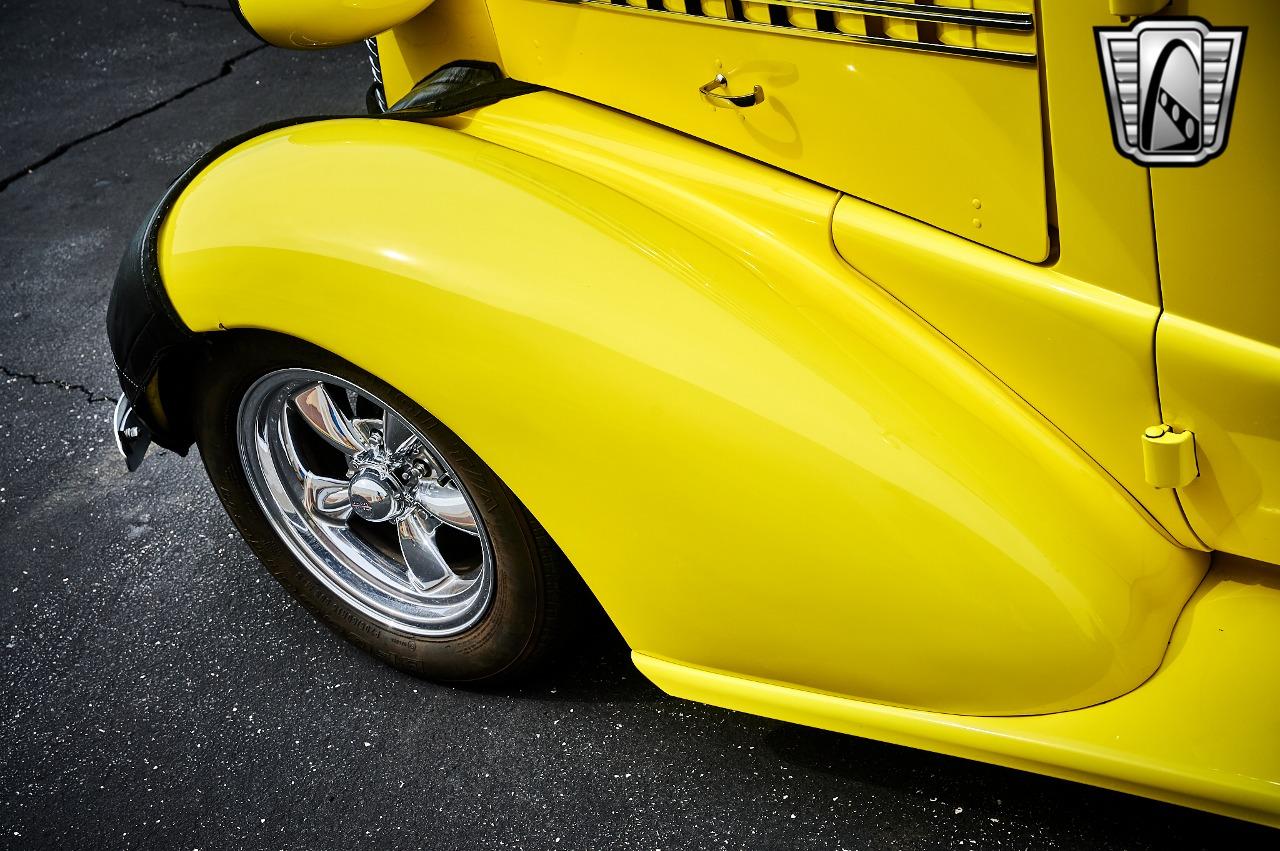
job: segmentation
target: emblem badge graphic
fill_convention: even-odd
[[[1240,74],[1246,28],[1213,28],[1199,18],[1160,18],[1141,21],[1130,27],[1095,27],[1100,64],[1107,93],[1114,141],[1119,153],[1140,164],[1150,166],[1198,166],[1222,153],[1226,146],[1234,97]]]

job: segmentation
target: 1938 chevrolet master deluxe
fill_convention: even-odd
[[[1277,269],[1280,8],[1264,0],[243,0],[233,6],[253,33],[279,47],[317,48],[371,38],[370,114],[287,120],[217,147],[174,182],[127,251],[113,294],[108,327],[125,395],[115,417],[122,449],[135,467],[150,441],[182,453],[195,443],[233,521],[272,572],[324,622],[396,666],[447,682],[517,677],[543,659],[571,610],[576,570],[626,638],[641,671],[669,693],[750,712],[1078,780],[1280,825],[1280,298]]]

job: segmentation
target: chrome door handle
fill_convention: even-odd
[[[736,95],[716,93],[716,89],[727,89],[729,84],[727,78],[722,74],[717,74],[713,80],[701,86],[699,92],[714,106],[750,107],[760,103],[764,100],[763,88],[759,85],[755,85],[752,92],[747,94]]]

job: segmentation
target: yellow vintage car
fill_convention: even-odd
[[[323,622],[393,665],[444,682],[518,678],[542,664],[576,608],[579,575],[627,640],[637,668],[672,696],[1052,775],[1280,826],[1280,290],[1278,286],[1280,6],[1265,0],[239,0],[241,22],[271,45],[310,49],[370,40],[369,115],[294,118],[226,142],[175,181],[127,250],[107,320],[124,393],[114,427],[131,467],[152,442],[183,454],[195,444],[230,516],[271,572]]]

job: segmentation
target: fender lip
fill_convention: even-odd
[[[322,115],[278,121],[228,139],[206,152],[173,181],[153,208],[127,246],[116,275],[107,312],[107,334],[123,394],[120,411],[141,434],[150,434],[156,444],[184,456],[194,441],[188,429],[173,425],[174,420],[155,408],[159,396],[149,392],[163,362],[173,353],[201,346],[201,338],[183,323],[165,288],[158,267],[158,238],[160,229],[179,196],[206,167],[229,150],[258,135],[292,125],[329,118]],[[117,438],[132,471],[141,463],[141,456],[129,450],[129,441],[118,431]]]
[[[174,354],[203,347],[202,337],[185,325],[169,297],[159,271],[158,244],[159,231],[178,198],[197,176],[221,156],[253,138],[291,126],[340,118],[368,118],[413,121],[454,115],[541,88],[506,77],[495,63],[461,60],[444,65],[422,80],[403,100],[388,111],[375,116],[347,114],[317,115],[277,120],[229,138],[204,153],[170,184],[127,246],[116,276],[107,313],[107,333],[123,395],[119,415],[139,435],[146,435],[158,445],[185,456],[195,439],[190,429],[161,409],[161,395],[155,384],[162,363]],[[135,450],[141,439],[116,429],[116,439],[131,471],[141,464],[146,447]]]

